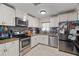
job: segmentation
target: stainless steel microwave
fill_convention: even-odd
[[[28,21],[23,21],[23,19],[18,17],[15,17],[15,25],[18,26],[28,26]]]

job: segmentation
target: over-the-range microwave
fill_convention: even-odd
[[[28,26],[28,21],[23,21],[23,19],[18,17],[15,17],[15,25],[18,26]]]

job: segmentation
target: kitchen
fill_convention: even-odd
[[[45,55],[50,56],[74,56],[79,55],[79,4],[77,3],[0,3],[0,56],[34,56],[32,55],[39,56],[44,56],[42,55],[47,56]]]

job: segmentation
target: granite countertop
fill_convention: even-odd
[[[18,38],[12,38],[8,39],[0,40],[0,44],[2,44],[14,41],[20,39]]]
[[[55,36],[59,36],[56,34],[34,34],[31,36],[43,35],[53,36],[51,37]]]

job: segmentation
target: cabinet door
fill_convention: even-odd
[[[53,16],[55,17],[50,18],[50,27],[58,27],[59,25],[59,17],[57,16]]]
[[[37,45],[37,39],[34,35],[32,38],[31,36],[31,47],[35,47],[33,46]]]
[[[27,17],[28,21],[28,27],[39,27],[39,20],[36,18],[29,16]]]
[[[3,11],[2,13],[3,10],[1,4],[0,6],[0,25],[2,25],[3,19]]]
[[[48,45],[48,36],[43,36],[43,43],[47,45]]]
[[[73,13],[68,13],[68,21],[73,21],[77,20],[77,12],[71,12]]]
[[[6,56],[18,56],[19,54],[19,41],[17,40],[18,41],[14,41],[6,44]]]
[[[19,50],[18,46],[13,46],[15,47],[9,47],[5,49],[7,49],[6,56],[19,56]]]
[[[1,4],[0,7],[0,24],[2,25],[3,22],[5,24],[3,25],[7,25],[14,26],[15,24],[15,10],[3,4]]]
[[[59,22],[67,21],[68,19],[68,14],[67,13],[65,14],[61,14],[57,17],[59,17]]]
[[[45,44],[48,45],[48,36],[43,35],[39,35],[39,43]]]
[[[5,49],[4,44],[0,44],[0,56],[5,56],[5,50],[4,52]]]
[[[55,27],[54,22],[54,18],[52,18],[54,17],[50,18],[50,27]]]

